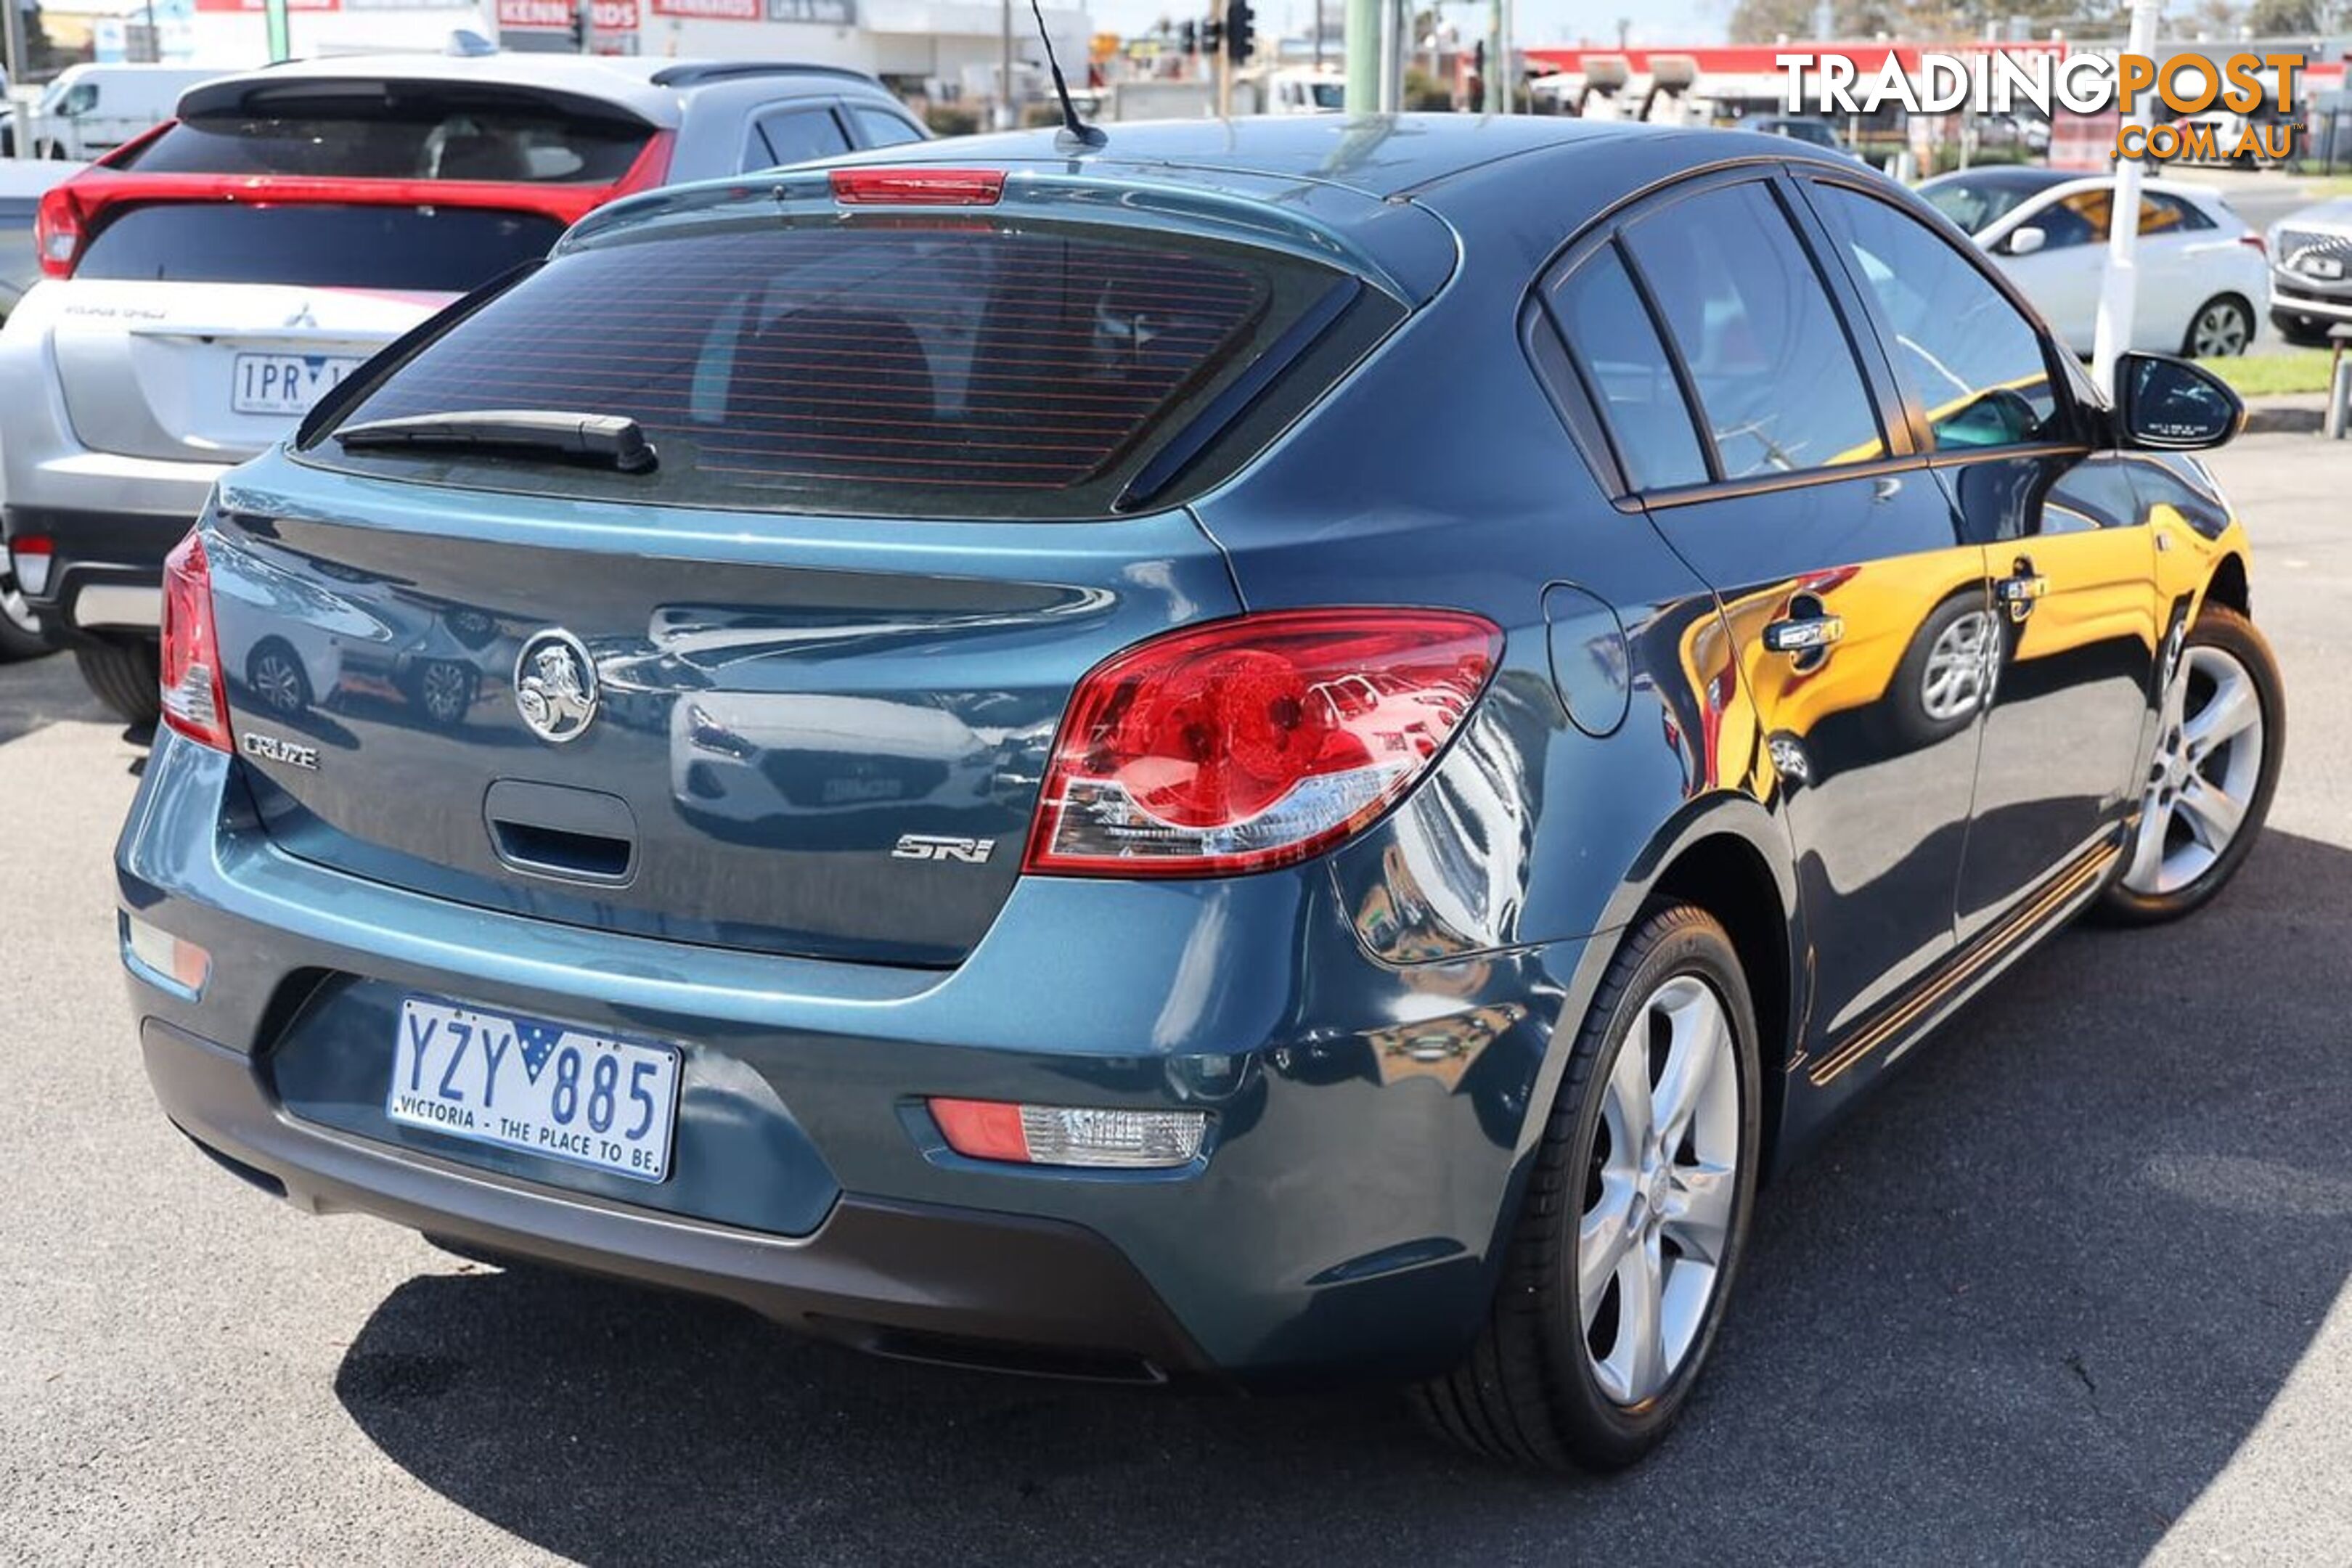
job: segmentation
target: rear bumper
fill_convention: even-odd
[[[276,1105],[254,1059],[151,1018],[141,1032],[145,1068],[166,1115],[209,1152],[308,1211],[368,1213],[457,1245],[729,1299],[801,1330],[880,1353],[1053,1374],[1143,1382],[1201,1375],[1207,1363],[1131,1266],[1106,1240],[1079,1226],[996,1213],[845,1196],[813,1234],[792,1239],[646,1214],[589,1196],[520,1187],[445,1162],[344,1136],[297,1120]]]
[[[49,574],[37,593],[26,588],[27,602],[51,632],[70,635],[154,637],[160,625],[163,560],[195,521],[196,510],[154,514],[11,505],[0,510],[0,530],[10,542],[30,535],[45,536],[51,543]]]
[[[1328,866],[1189,885],[1024,879],[980,946],[955,970],[922,971],[790,959],[541,921],[437,900],[309,865],[273,845],[254,819],[238,763],[167,732],[159,740],[117,853],[125,910],[210,951],[213,978],[200,999],[133,977],[130,988],[157,1097],[184,1131],[311,1207],[359,1210],[478,1247],[725,1297],[871,1350],[982,1365],[1112,1376],[1222,1374],[1254,1384],[1428,1373],[1459,1359],[1491,1304],[1502,1227],[1557,1077],[1547,1048],[1558,1016],[1581,1016],[1607,945],[1580,940],[1425,965],[1383,966],[1363,952]],[[672,1178],[656,1189],[391,1123],[382,1115],[392,1042],[384,999],[413,989],[681,1046],[687,1055]],[[920,1096],[1208,1110],[1212,1144],[1179,1171],[1044,1171],[965,1161],[922,1134]]]

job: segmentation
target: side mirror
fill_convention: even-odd
[[[2116,368],[2117,427],[2126,445],[2153,450],[2195,450],[2218,447],[2231,438],[2243,425],[2246,410],[2239,395],[2216,375],[2193,363],[2169,355],[2136,352],[2122,354]]]
[[[2047,243],[2048,237],[2046,231],[2039,226],[2028,225],[2018,227],[2009,234],[2003,247],[2005,254],[2014,257],[2031,256],[2042,250]]]

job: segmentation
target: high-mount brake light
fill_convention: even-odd
[[[1502,632],[1478,616],[1444,611],[1351,608],[1261,613],[1181,629],[1124,650],[1091,671],[1071,699],[1047,773],[1024,868],[1033,873],[1134,878],[1238,874],[1294,863],[1316,855],[1376,820],[1424,774],[1483,693],[1501,654]]]
[[[1005,172],[998,169],[894,168],[835,169],[829,176],[834,199],[842,205],[973,206],[996,205],[1001,198]]]
[[[163,718],[173,730],[204,745],[225,752],[234,749],[220,661],[208,562],[199,530],[192,530],[167,556],[164,567],[160,669]]]

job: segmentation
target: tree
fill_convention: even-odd
[[[2317,34],[2326,30],[2321,15],[2323,7],[2314,0],[2254,0],[2247,14],[2247,24],[2257,37]]]

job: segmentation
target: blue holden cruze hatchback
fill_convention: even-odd
[[[592,216],[539,263],[457,304],[353,374],[285,446],[230,473],[169,567],[162,732],[118,851],[122,942],[146,1065],[166,1114],[224,1166],[308,1208],[378,1214],[462,1250],[572,1266],[730,1299],[821,1335],[898,1357],[1113,1380],[1395,1378],[1444,1434],[1525,1463],[1624,1464],[1684,1405],[1729,1298],[1759,1184],[2006,966],[2083,909],[2147,921],[2210,900],[2258,837],[2284,739],[2281,683],[2248,615],[2247,542],[2191,449],[2227,438],[2242,410],[2200,370],[2142,355],[2096,388],[1955,228],[1869,171],[1776,137],[1444,117],[1112,128],[1106,147],[1012,135],[650,195]]]

